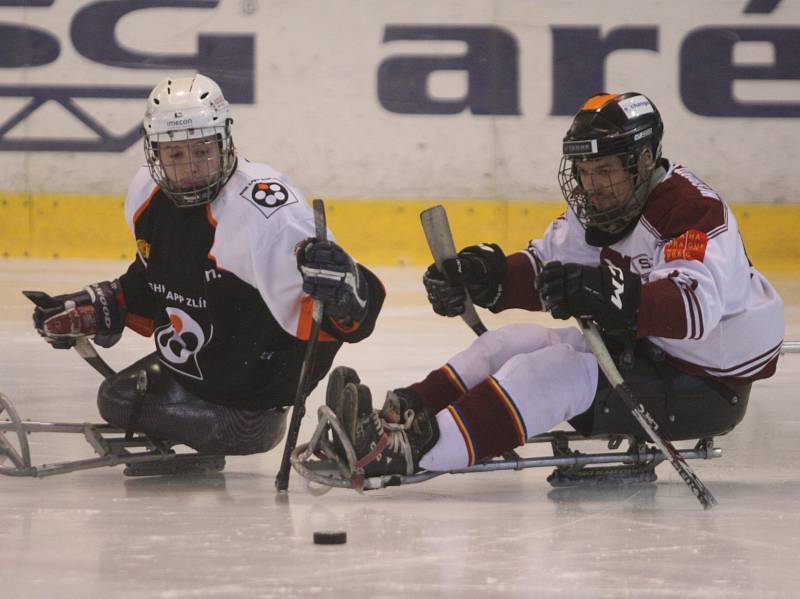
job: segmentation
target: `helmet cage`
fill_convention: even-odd
[[[649,124],[621,134],[586,140],[571,140],[563,142],[563,153],[558,174],[559,186],[566,201],[584,227],[593,227],[611,234],[620,232],[641,213],[647,198],[650,176],[661,153],[660,135],[654,135],[654,124]],[[619,156],[623,170],[627,170],[631,185],[628,197],[618,198],[619,203],[612,208],[602,209],[592,203],[581,183],[578,168],[580,162],[610,156]],[[646,169],[640,159],[644,149],[650,149],[653,157],[652,167]]]
[[[177,207],[191,207],[206,204],[214,200],[222,187],[230,176],[235,166],[236,154],[231,135],[230,120],[223,126],[213,126],[146,134],[144,138],[144,146],[147,163],[152,177],[160,189]],[[189,145],[198,141],[216,144],[219,150],[218,164],[196,162],[192,152],[188,146],[184,162],[165,165],[160,152],[162,144],[170,142],[181,142]],[[190,172],[198,173],[198,177],[189,183],[176,180],[175,171],[177,167],[188,168]]]

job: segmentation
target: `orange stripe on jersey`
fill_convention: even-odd
[[[313,307],[313,301],[311,297],[306,295],[301,299],[300,306],[300,316],[298,320],[297,331],[295,336],[299,339],[304,341],[308,341],[310,337],[312,325]],[[337,340],[324,331],[320,329],[319,337],[319,341],[324,342],[336,341]]]
[[[527,440],[527,433],[524,421],[516,406],[507,393],[497,381],[491,375],[487,380],[489,384],[508,412],[514,424],[518,437],[518,444],[523,445]]]
[[[143,212],[148,206],[151,201],[159,191],[158,185],[153,190],[150,195],[144,203],[138,208],[134,214],[133,219],[133,223],[135,223]]]
[[[448,379],[461,394],[468,392],[458,376],[449,364],[447,364],[441,368],[441,369],[447,377]]]
[[[215,228],[217,227],[218,223],[214,218],[212,214],[211,208],[211,204],[210,203],[206,205],[206,212],[207,218],[210,224]]]
[[[601,94],[590,97],[581,108],[581,110],[596,110],[601,108],[605,105],[611,100],[617,97],[620,94]]]
[[[132,330],[141,335],[147,337],[151,336],[154,330],[154,320],[135,314],[129,312],[126,316],[125,325]]]
[[[468,456],[468,467],[473,465],[477,462],[475,447],[468,428],[464,420],[455,405],[452,404],[447,407],[447,409],[457,426],[464,440]]]

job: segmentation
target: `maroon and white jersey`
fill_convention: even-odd
[[[688,372],[732,383],[743,383],[770,376],[774,373],[784,334],[783,302],[774,288],[749,262],[733,213],[713,190],[685,167],[664,160],[665,175],[651,191],[643,213],[632,232],[622,239],[606,247],[594,247],[585,241],[586,231],[570,210],[550,224],[542,239],[532,241],[526,251],[510,256],[510,298],[505,307],[541,308],[540,298],[530,292],[530,283],[546,262],[556,260],[594,266],[609,263],[639,274],[642,282],[637,328],[637,337],[645,337],[668,354],[671,362]],[[520,302],[514,298],[533,298]]]

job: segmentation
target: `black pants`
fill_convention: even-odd
[[[730,432],[743,418],[747,407],[751,384],[727,385],[714,380],[686,374],[666,362],[663,353],[645,342],[641,342],[633,355],[633,364],[626,367],[620,367],[620,372],[637,397],[659,425],[659,432],[671,440],[696,439],[720,435]],[[583,435],[602,434],[626,434],[646,438],[645,434],[625,404],[612,390],[610,384],[601,372],[599,377],[598,388],[592,406],[585,412],[570,420],[570,424]]]
[[[155,439],[188,445],[199,452],[218,454],[248,454],[265,452],[275,447],[282,439],[286,430],[287,411],[284,407],[262,410],[246,409],[217,404],[203,400],[181,386],[168,369],[160,364],[156,353],[149,355],[104,381],[98,390],[98,405],[101,416],[112,425],[141,432]],[[136,389],[143,370],[146,374],[147,387],[144,391]],[[286,389],[286,396],[294,397],[294,389]],[[323,371],[315,381],[325,376]]]

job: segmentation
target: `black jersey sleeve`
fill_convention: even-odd
[[[367,311],[363,319],[348,326],[343,326],[332,319],[328,318],[323,321],[322,328],[326,333],[339,340],[351,343],[359,342],[369,336],[373,331],[386,295],[384,286],[378,277],[363,265],[357,264],[360,272],[367,282],[368,288]]]
[[[119,277],[125,300],[127,313],[126,320],[126,326],[143,335],[148,336],[152,334],[153,324],[156,314],[156,305],[155,298],[147,282],[145,268],[138,256],[124,274]]]

